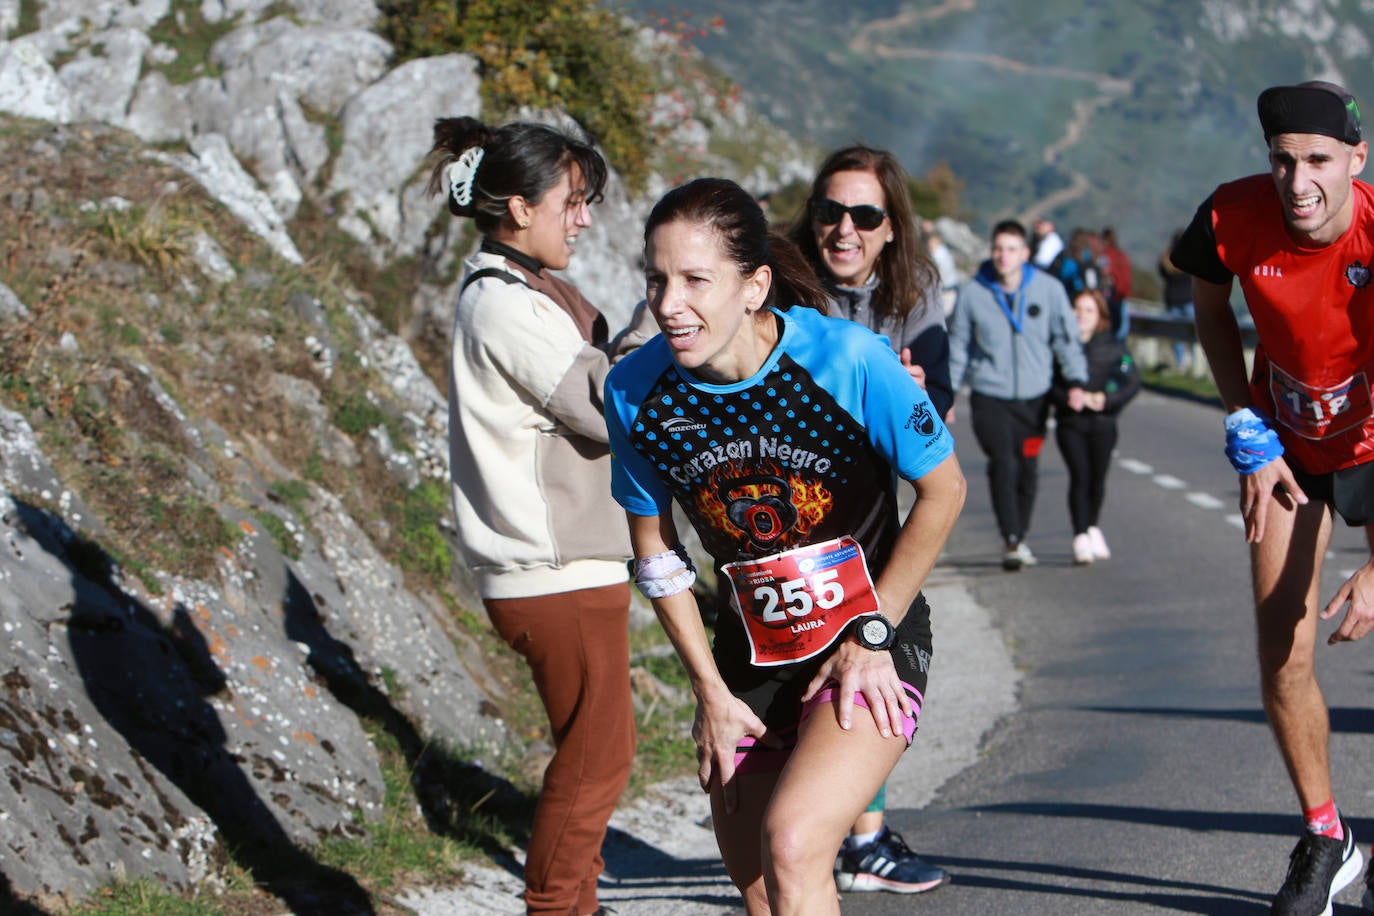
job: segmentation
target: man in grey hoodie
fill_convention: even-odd
[[[1037,561],[1025,541],[1036,495],[1039,451],[1043,445],[1048,402],[1055,366],[1069,383],[1069,407],[1075,411],[1083,408],[1087,366],[1076,331],[1076,319],[1060,281],[1029,263],[1030,252],[1025,228],[1016,221],[1004,221],[993,227],[991,257],[981,265],[976,277],[961,287],[949,327],[951,383],[956,392],[968,381],[975,436],[987,458],[987,471],[993,507],[1003,542],[1002,568],[1012,572]]]

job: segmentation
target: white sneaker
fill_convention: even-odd
[[[1102,532],[1097,526],[1092,526],[1088,528],[1087,535],[1090,540],[1093,558],[1105,560],[1111,558],[1111,554]]]
[[[1003,569],[1007,571],[1016,571],[1023,567],[1036,565],[1038,560],[1025,542],[1020,542],[1016,546],[1007,548],[1003,554],[1002,563]]]
[[[1075,564],[1082,565],[1091,564],[1095,558],[1090,536],[1086,533],[1075,535],[1072,541],[1072,549]]]

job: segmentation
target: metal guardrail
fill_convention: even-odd
[[[1205,355],[1197,339],[1195,326],[1192,319],[1169,314],[1161,304],[1142,300],[1128,299],[1127,304],[1129,319],[1128,344],[1138,365],[1145,367],[1176,364],[1173,344],[1182,343],[1188,348],[1189,358],[1187,368],[1188,373],[1196,377],[1207,376],[1209,370]],[[1241,314],[1238,318],[1247,365],[1252,365],[1253,351],[1258,341],[1257,333],[1248,315]]]

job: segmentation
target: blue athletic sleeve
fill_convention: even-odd
[[[652,341],[620,361],[609,373],[604,386],[604,409],[612,460],[612,496],[627,512],[642,516],[662,515],[670,511],[672,498],[652,464],[633,448],[627,432],[634,422],[642,396],[652,382],[656,341]]]
[[[907,344],[913,364],[923,367],[926,373],[925,390],[940,417],[944,417],[953,405],[954,397],[950,375],[950,346],[948,333],[943,323],[928,325]]]
[[[915,382],[890,349],[880,346],[867,347],[858,364],[863,374],[862,418],[871,443],[904,480],[917,480],[953,454],[953,440],[927,393]]]
[[[800,328],[793,354],[804,369],[864,428],[870,443],[900,478],[911,480],[919,479],[953,453],[953,440],[927,394],[913,379],[883,338],[853,322],[823,317],[803,309],[794,309],[790,319]]]

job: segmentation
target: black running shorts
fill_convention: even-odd
[[[1323,474],[1311,475],[1290,463],[1290,467],[1298,484],[1310,500],[1320,500],[1329,503],[1350,528],[1374,524],[1374,460],[1359,465]]]

